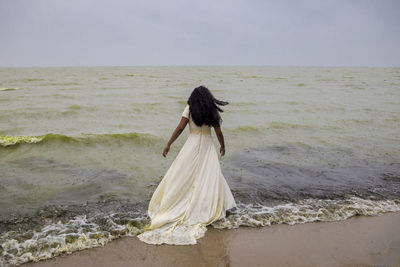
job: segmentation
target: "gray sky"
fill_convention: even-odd
[[[400,1],[394,0],[321,0],[289,1],[235,0],[161,1],[145,0],[141,1],[127,0],[0,0],[0,66],[126,66],[149,65],[244,65],[331,66],[400,66]]]

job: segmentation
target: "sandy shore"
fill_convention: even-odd
[[[110,243],[103,247],[84,250],[67,255],[36,263],[29,263],[22,266],[114,266],[229,266],[375,266],[400,266],[400,212],[396,212],[374,217],[360,216],[343,221],[331,222],[320,222],[292,225],[274,225],[269,227],[255,228],[244,227],[230,230],[220,230],[209,227],[204,238],[199,240],[198,244],[193,246],[151,245],[142,242],[136,237],[121,238]]]

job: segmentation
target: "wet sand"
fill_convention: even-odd
[[[142,242],[136,237],[127,237],[116,240],[103,247],[84,250],[67,255],[36,263],[28,263],[21,266],[29,267],[54,266],[58,267],[65,266],[175,266],[290,266],[400,266],[400,212],[395,212],[373,217],[365,216],[357,216],[344,221],[328,222],[320,222],[290,225],[283,224],[259,228],[242,227],[238,229],[226,230],[220,230],[209,227],[204,238],[198,240],[198,244],[190,246],[157,245],[150,245]]]

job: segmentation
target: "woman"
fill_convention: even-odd
[[[206,226],[226,216],[226,210],[231,209],[237,206],[229,187],[221,171],[218,155],[211,134],[211,128],[213,127],[218,138],[221,156],[225,154],[224,137],[220,128],[221,118],[218,112],[224,112],[216,105],[225,105],[229,102],[217,100],[206,87],[201,86],[194,89],[188,100],[180,121],[163,151],[163,157],[167,155],[171,145],[182,132],[188,123],[190,132],[188,138],[153,194],[147,210],[152,223],[138,237],[141,241],[151,244],[162,244],[162,243],[179,245],[196,244],[196,240],[204,236],[207,229]]]

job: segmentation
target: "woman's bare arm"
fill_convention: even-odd
[[[186,126],[189,120],[188,118],[182,117],[181,120],[178,125],[174,131],[167,144],[163,151],[163,155],[165,158],[172,144],[179,136],[182,133]]]
[[[224,156],[225,155],[225,151],[224,136],[223,134],[220,126],[216,126],[218,127],[214,127],[214,129],[216,134],[221,147],[220,146],[220,150],[221,156]]]

